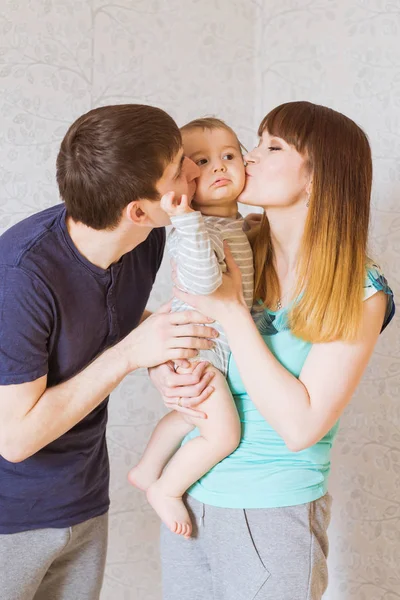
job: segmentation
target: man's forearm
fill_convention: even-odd
[[[23,460],[61,436],[79,422],[95,408],[109,395],[128,373],[130,369],[129,365],[118,345],[107,350],[74,377],[58,385],[46,389],[35,404],[16,426],[14,438],[18,460]]]
[[[128,373],[139,368],[150,367],[173,360],[182,360],[195,356],[197,349],[210,348],[212,343],[210,339],[215,332],[207,324],[211,321],[196,311],[186,311],[170,314],[168,305],[164,305],[157,313],[150,316],[117,344],[103,353],[77,375],[57,386],[47,389],[45,375],[35,381],[17,385],[2,386],[0,402],[0,455],[12,462],[20,462],[59,437],[79,422],[103,401],[106,396],[115,388]]]

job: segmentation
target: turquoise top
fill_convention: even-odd
[[[283,440],[265,420],[256,408],[247,394],[242,381],[233,355],[230,356],[228,382],[236,403],[242,426],[242,439],[237,449],[213,468],[187,492],[201,503],[228,508],[258,508],[281,507],[306,503],[322,497],[327,492],[331,450],[338,428],[339,420],[333,427],[317,444],[299,452],[290,451]],[[254,312],[253,317],[266,345],[283,366],[295,376],[299,376],[312,344],[294,336],[290,331],[287,317],[288,309],[284,308],[276,312],[268,310]],[[365,300],[380,290],[388,295],[388,303],[382,331],[394,316],[393,294],[379,267],[374,264],[369,267],[364,290]],[[260,372],[260,383],[268,395],[268,382]],[[186,437],[185,442],[199,434],[197,428]]]

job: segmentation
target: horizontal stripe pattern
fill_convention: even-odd
[[[233,256],[242,273],[243,296],[250,311],[253,301],[254,271],[252,251],[246,235],[243,231],[244,220],[239,214],[236,219],[220,217],[203,216],[198,210],[184,215],[170,217],[173,228],[168,238],[167,246],[169,254],[176,264],[178,280],[181,288],[191,293],[208,295],[212,293],[222,284],[222,275],[226,270],[223,242],[227,241]],[[212,323],[221,335],[217,338],[215,350],[201,351],[195,360],[207,360],[215,366],[226,376],[230,351],[225,334],[219,323]],[[172,311],[182,311],[191,308],[175,297],[172,304]]]

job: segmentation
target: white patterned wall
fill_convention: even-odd
[[[364,128],[369,136],[374,154],[373,236],[371,242],[372,254],[382,265],[396,293],[400,291],[400,0],[282,0],[278,3],[271,0],[260,3],[257,21],[256,121],[277,104],[292,100],[308,100],[327,105],[348,115]],[[331,546],[329,600],[394,600],[400,598],[400,326],[397,318],[381,339],[371,365],[343,420],[334,453],[331,491],[334,497],[334,516],[330,531]]]
[[[58,147],[68,125],[82,113],[103,103],[142,102],[161,106],[181,123],[203,114],[218,114],[236,128],[245,145],[251,146],[258,121],[271,107],[291,99],[306,99],[326,104],[351,116],[368,131],[374,152],[375,174],[373,232],[374,255],[381,262],[396,292],[400,287],[400,43],[400,0],[213,0],[116,0],[108,3],[97,0],[2,0],[0,4],[0,229],[4,229],[25,216],[58,201],[53,168]],[[335,500],[331,537],[330,582],[329,600],[391,600],[400,599],[400,429],[399,378],[400,364],[399,319],[381,340],[371,366],[358,393],[343,420],[334,459],[332,490]],[[108,562],[102,600],[159,600],[158,522],[141,495],[126,484],[126,473],[139,455],[163,408],[143,372],[127,378],[113,396],[110,407],[109,440],[112,474],[112,500]],[[164,264],[152,296],[151,307],[156,307],[170,295],[168,265]]]

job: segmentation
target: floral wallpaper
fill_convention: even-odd
[[[253,145],[258,123],[270,108],[286,100],[306,99],[331,106],[355,119],[368,132],[374,153],[374,184],[371,255],[382,267],[395,293],[400,290],[400,26],[400,0],[202,0],[86,0],[2,0],[0,7],[0,232],[27,215],[59,202],[55,181],[55,159],[61,139],[72,120],[95,106],[133,101],[161,106],[181,124],[198,116],[217,114],[235,128],[246,147]],[[334,497],[334,513],[330,531],[330,583],[327,600],[394,600],[400,597],[400,375],[400,326],[397,318],[381,339],[368,371],[343,419],[334,454],[331,492]],[[160,600],[160,570],[158,556],[158,521],[142,495],[127,484],[126,473],[138,458],[153,427],[164,410],[144,371],[127,378],[111,397],[108,436],[112,474],[109,549],[102,600]],[[168,263],[163,264],[149,306],[153,309],[169,298],[171,288]]]

